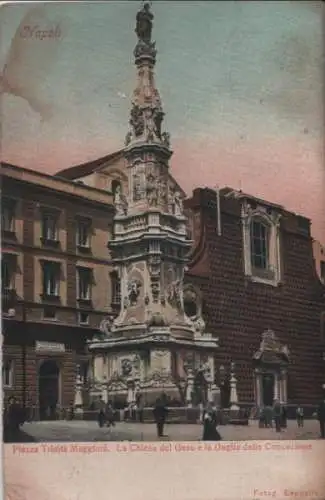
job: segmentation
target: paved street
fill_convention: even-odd
[[[119,441],[123,440],[138,441],[157,441],[155,424],[144,424],[124,422],[119,423],[110,431],[107,427],[99,428],[97,422],[75,421],[56,421],[54,422],[38,422],[26,423],[22,428],[23,433],[22,440],[39,442],[44,441],[72,441],[76,442],[97,441]],[[257,421],[251,421],[249,426],[220,426],[219,430],[222,436],[223,440],[233,440],[237,441],[248,440],[258,440],[283,439],[287,440],[302,439],[319,439],[319,426],[317,420],[307,420],[303,429],[298,429],[295,421],[288,421],[288,428],[277,435],[274,429],[259,429]],[[202,433],[202,425],[198,424],[170,424],[165,427],[166,440],[177,441],[196,441],[201,439]]]

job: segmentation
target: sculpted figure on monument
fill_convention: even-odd
[[[174,207],[175,215],[179,215],[177,216],[183,215],[183,204],[181,196],[179,192],[177,190],[174,194]]]
[[[154,16],[150,11],[150,6],[149,2],[145,2],[141,10],[137,13],[136,22],[136,27],[135,31],[140,41],[142,41],[146,43],[150,43],[151,39],[153,20]]]
[[[126,215],[128,206],[126,197],[122,194],[120,185],[119,184],[116,188],[114,196],[114,203],[117,215]]]
[[[130,144],[132,137],[132,133],[129,131],[128,131],[125,137],[125,146],[128,146]]]
[[[101,321],[99,329],[101,333],[105,335],[105,336],[109,336],[113,333],[111,331],[114,321],[114,317],[112,316],[108,316]]]
[[[139,201],[141,198],[141,189],[140,176],[139,174],[135,174],[133,177],[133,200],[135,201]]]
[[[181,304],[181,284],[180,279],[176,281],[171,283],[168,289],[168,302],[174,307],[180,308]]]
[[[200,316],[193,320],[194,327],[197,333],[203,334],[205,329],[205,323],[202,317]]]
[[[138,137],[142,135],[144,131],[144,121],[142,109],[136,104],[134,102],[131,109],[131,113],[130,124],[133,128],[135,136]]]
[[[167,184],[165,180],[159,180],[158,183],[158,198],[161,203],[166,203],[167,199]]]
[[[164,113],[159,109],[158,108],[154,108],[152,111],[152,118],[154,123],[156,136],[159,138],[161,138],[161,127],[163,119]]]
[[[122,376],[126,377],[131,375],[132,371],[132,364],[130,359],[123,359],[122,362]]]
[[[170,134],[167,132],[163,132],[161,136],[163,144],[168,148],[170,147]]]
[[[155,176],[151,173],[148,175],[146,189],[148,204],[151,206],[157,206],[158,200],[158,182]]]
[[[128,283],[128,295],[130,307],[136,305],[138,297],[140,293],[141,284],[140,281],[136,280],[133,280]]]

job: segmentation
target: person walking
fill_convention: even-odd
[[[202,440],[205,441],[217,441],[221,440],[221,437],[217,429],[217,416],[216,412],[209,410],[207,412],[206,410],[203,420],[203,435]]]
[[[115,425],[114,416],[114,410],[113,406],[111,402],[109,402],[106,404],[105,413],[105,419],[107,427],[111,430]]]
[[[155,421],[157,428],[157,433],[158,437],[164,437],[164,427],[168,412],[168,410],[165,399],[162,395],[156,401],[153,411]]]
[[[102,396],[100,396],[99,400],[98,417],[98,424],[101,429],[104,425],[105,421],[105,404],[102,398]]]
[[[317,414],[318,419],[320,427],[320,429],[321,439],[325,439],[325,394],[323,398],[318,407]]]
[[[287,427],[287,410],[285,405],[283,403],[281,406],[281,428],[286,429]]]
[[[140,423],[143,423],[144,405],[144,403],[142,395],[141,394],[138,398],[138,405],[137,403],[138,409],[138,419]]]
[[[282,409],[279,400],[275,400],[273,407],[273,412],[276,430],[276,432],[281,432],[281,419]]]
[[[303,427],[304,427],[304,411],[302,407],[300,406],[298,406],[296,410],[296,416],[297,424],[298,428]]]

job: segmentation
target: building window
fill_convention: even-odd
[[[89,313],[81,311],[78,314],[78,321],[80,325],[88,325],[89,323]]]
[[[1,263],[1,280],[2,290],[10,290],[14,289],[14,285],[15,265],[16,265],[15,258],[16,256],[11,255],[7,254],[2,254]]]
[[[16,201],[12,199],[4,198],[3,197],[2,204],[2,211],[1,215],[2,227],[2,231],[6,233],[14,233],[15,231],[15,219],[16,205]]]
[[[111,296],[112,304],[115,305],[120,305],[121,301],[121,285],[119,277],[117,272],[113,271],[110,275],[111,287]]]
[[[60,272],[60,263],[56,262],[46,261],[42,261],[43,281],[43,296],[50,297],[59,297]]]
[[[54,320],[56,319],[56,311],[55,307],[45,307],[43,311],[43,318],[49,320],[47,319]]]
[[[87,219],[83,219],[81,218],[77,220],[77,231],[76,236],[77,246],[79,250],[89,250],[90,248],[91,223],[91,221]]]
[[[14,371],[14,366],[13,361],[9,360],[3,360],[2,367],[2,382],[4,387],[12,387],[13,385]]]
[[[92,269],[80,267],[78,267],[77,270],[77,300],[88,301],[92,300],[91,299],[91,291],[93,278],[92,273]]]
[[[252,268],[257,270],[258,269],[267,270],[269,266],[269,226],[264,223],[259,221],[253,220],[251,224],[251,258]]]
[[[244,265],[245,274],[250,277],[252,281],[268,284],[275,286],[279,284],[281,277],[280,238],[280,219],[281,215],[275,210],[259,206],[252,208],[249,203],[244,202],[242,209],[243,237]]]
[[[325,285],[325,261],[321,261],[320,264],[320,273],[321,279]]]
[[[44,212],[42,215],[41,239],[43,243],[58,243],[58,214],[54,213]]]
[[[83,383],[87,383],[89,378],[89,375],[90,365],[89,361],[81,361],[79,365],[77,366],[78,374],[81,379],[81,380]]]
[[[115,196],[117,190],[118,192],[118,189],[121,193],[122,189],[121,182],[118,180],[113,180],[111,184],[111,190],[114,196]]]

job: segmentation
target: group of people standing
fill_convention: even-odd
[[[111,402],[105,403],[101,397],[99,401],[98,420],[98,424],[101,429],[105,425],[110,428],[111,428],[116,425],[115,424],[115,419],[114,410],[113,406]]]
[[[285,405],[281,404],[279,400],[275,400],[273,406],[266,406],[259,409],[259,428],[273,428],[273,421],[275,426],[276,432],[281,432],[281,428],[282,429],[287,427],[287,413]]]

